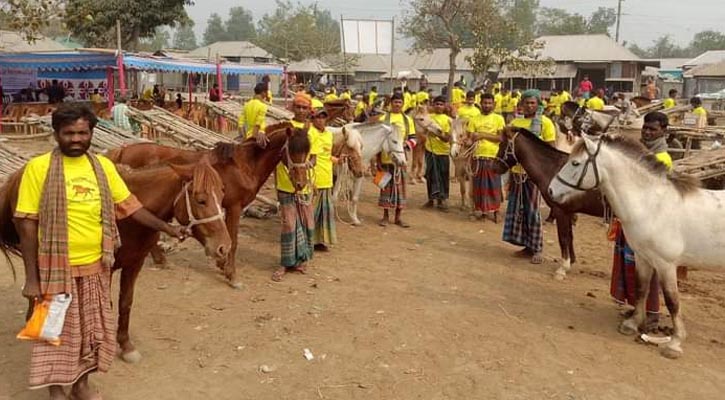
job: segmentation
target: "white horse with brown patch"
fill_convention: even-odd
[[[700,189],[698,180],[690,176],[667,173],[666,167],[638,143],[618,136],[604,135],[600,137],[583,136],[583,143],[575,147],[568,160],[550,184],[549,193],[554,200],[562,203],[589,190],[601,189],[615,214],[621,221],[628,243],[636,254],[638,283],[638,295],[633,316],[620,324],[619,331],[624,334],[635,334],[645,321],[645,307],[653,271],[656,271],[663,290],[667,307],[672,317],[674,332],[670,341],[660,344],[663,355],[672,358],[681,356],[686,333],[681,313],[676,271],[678,265],[721,268],[725,265],[725,192]]]

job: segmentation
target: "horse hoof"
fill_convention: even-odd
[[[558,281],[564,281],[566,277],[566,272],[558,270],[554,273],[554,279]]]
[[[629,319],[622,321],[622,322],[619,326],[619,333],[629,336],[634,335],[638,333],[638,329],[635,325],[635,323],[630,319]]]
[[[242,282],[236,281],[232,282],[228,282],[229,286],[234,289],[240,290],[244,287],[243,286]]]
[[[123,353],[121,355],[122,360],[128,363],[132,364],[136,364],[141,361],[142,357],[139,351],[135,350],[132,351]]]
[[[679,359],[683,355],[683,351],[679,345],[680,344],[676,344],[669,343],[662,345],[660,351],[662,356],[666,358],[673,359]]]

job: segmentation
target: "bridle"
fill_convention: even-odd
[[[589,191],[598,188],[600,184],[600,177],[596,160],[596,158],[600,152],[602,142],[600,139],[597,144],[596,150],[592,153],[587,146],[584,146],[587,153],[588,157],[584,164],[581,174],[575,185],[565,180],[557,173],[556,177],[557,181],[570,188],[581,191]],[[593,187],[587,188],[582,187],[582,183],[586,176],[590,165],[591,165],[594,173],[595,183]]]
[[[289,139],[284,145],[282,150],[284,158],[284,164],[286,167],[286,171],[291,181],[292,179],[290,172],[295,169],[301,169],[306,172],[312,168],[312,165],[310,161],[306,159],[304,162],[297,163],[292,160],[289,149]],[[295,186],[295,193],[300,192]]]
[[[388,149],[383,148],[383,150],[392,155],[392,154],[396,154],[404,160],[405,160],[405,150],[396,150],[392,148],[394,147],[391,142],[394,137],[393,135],[395,131],[391,126],[387,132],[386,131],[385,142],[383,143],[387,144]]]
[[[184,184],[181,192],[177,196],[173,203],[175,207],[183,193],[184,195],[184,199],[189,220],[188,225],[181,225],[185,233],[190,234],[194,226],[200,225],[220,220],[224,220],[225,214],[215,193],[212,192],[213,201],[217,208],[217,213],[214,215],[209,217],[198,219],[194,216],[191,206],[191,202],[189,194],[189,190],[192,183],[191,181]]]
[[[519,131],[516,131],[511,138],[507,138],[506,148],[504,150],[503,158],[496,156],[495,160],[505,166],[507,170],[514,166],[509,164],[505,161],[510,157],[517,163],[513,165],[515,165],[520,163],[519,162],[515,154],[515,141],[519,134]]]

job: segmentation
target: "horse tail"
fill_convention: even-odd
[[[14,207],[24,167],[10,176],[7,181],[0,189],[0,250],[6,258],[12,270],[14,279],[16,278],[16,272],[10,256],[12,254],[20,256],[19,244],[20,246],[20,238],[13,222]]]

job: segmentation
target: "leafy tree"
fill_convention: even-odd
[[[149,38],[142,40],[138,50],[146,51],[155,52],[169,47],[169,43],[171,38],[169,31],[161,27],[157,27],[153,36]]]
[[[592,14],[589,18],[577,13],[571,13],[564,9],[543,7],[538,13],[537,29],[538,35],[564,35],[587,34],[609,34],[609,30],[616,22],[616,11],[612,8],[601,7]]]
[[[65,23],[74,36],[80,39],[88,46],[115,47],[116,39],[115,29],[117,20],[120,21],[122,45],[124,49],[137,50],[141,39],[154,37],[157,27],[166,25],[171,26],[186,23],[190,20],[183,6],[193,4],[192,0],[65,0]]]
[[[465,30],[471,26],[465,18],[475,13],[470,7],[474,4],[474,0],[409,0],[404,14],[400,31],[406,38],[412,39],[412,51],[417,52],[430,52],[438,48],[447,48],[449,52],[449,63],[448,88],[453,87],[456,68],[456,59],[465,45],[464,37],[461,33],[461,29]],[[449,91],[449,98],[453,91]]]
[[[537,14],[539,7],[539,0],[506,0],[500,2],[500,8],[508,10],[504,13],[504,17],[509,19],[516,23],[520,34],[517,42],[513,40],[508,46],[515,47],[523,44],[535,38],[535,30],[537,18]]]
[[[7,27],[20,33],[23,38],[29,42],[33,42],[38,39],[45,29],[58,21],[64,11],[61,6],[62,0],[0,0],[0,26]]]
[[[207,21],[207,26],[205,31],[203,35],[204,44],[207,45],[220,41],[224,41],[229,40],[229,38],[223,24],[221,17],[216,13],[212,13]]]
[[[725,34],[711,30],[707,30],[695,34],[690,44],[691,51],[695,54],[699,54],[711,50],[725,50]]]
[[[197,45],[195,33],[193,29],[194,24],[192,22],[179,26],[174,34],[173,45],[174,49],[188,50],[192,50],[198,47]]]
[[[256,37],[256,31],[253,19],[252,13],[243,7],[232,7],[229,12],[229,16],[225,23],[227,40],[242,41],[250,41]]]
[[[318,10],[316,5],[306,5],[298,4],[295,8],[290,1],[277,0],[277,9],[271,14],[265,14],[259,22],[258,36],[256,42],[260,47],[264,48],[277,57],[295,61],[302,60],[306,58],[319,58],[328,54],[336,54],[341,51],[340,42],[340,30],[339,23],[331,17],[330,12],[326,10],[322,11]]]
[[[587,24],[587,31],[591,34],[605,34],[609,35],[609,29],[616,23],[617,15],[614,8],[599,7],[590,17]]]

